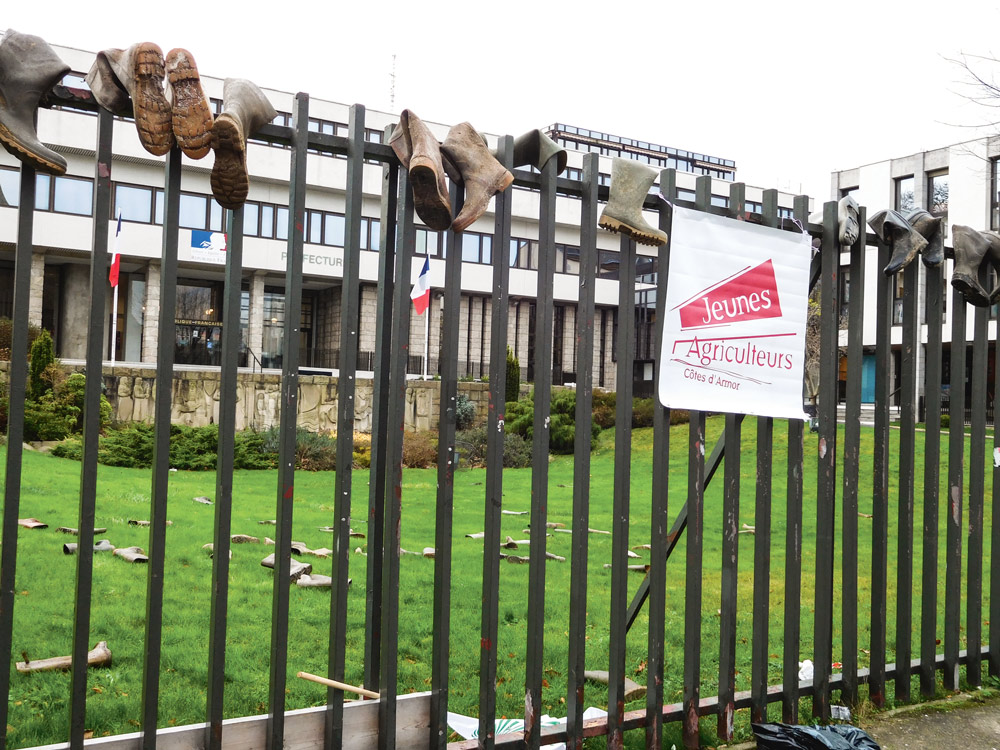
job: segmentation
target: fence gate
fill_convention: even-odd
[[[686,747],[698,746],[699,717],[717,716],[719,737],[730,738],[737,710],[762,720],[773,702],[786,722],[800,719],[799,699],[811,696],[814,716],[829,719],[831,700],[909,701],[914,674],[925,697],[960,683],[980,684],[984,657],[992,675],[1000,674],[1000,560],[990,555],[989,592],[983,591],[984,529],[999,527],[984,521],[987,373],[987,310],[975,310],[970,442],[963,436],[966,305],[951,308],[951,423],[942,466],[941,389],[943,271],[927,269],[926,310],[917,309],[918,294],[904,296],[901,420],[897,431],[889,423],[892,279],[879,275],[877,308],[865,310],[862,294],[851,294],[847,319],[847,421],[837,426],[841,253],[849,254],[851,283],[863,288],[866,248],[877,246],[881,269],[889,251],[870,234],[849,248],[838,245],[836,204],[825,204],[822,224],[807,225],[819,245],[813,276],[822,297],[819,434],[803,435],[803,422],[690,413],[686,452],[671,449],[670,411],[655,408],[650,476],[632,476],[632,393],[636,319],[634,242],[621,240],[615,462],[611,498],[592,492],[590,442],[598,211],[608,189],[599,185],[598,156],[589,154],[580,180],[557,177],[554,159],[540,172],[516,171],[516,184],[538,200],[539,254],[534,350],[535,389],[527,592],[527,638],[516,658],[524,658],[524,730],[496,735],[501,594],[507,571],[498,554],[483,555],[479,641],[452,630],[453,592],[469,571],[452,568],[454,528],[455,443],[462,261],[460,233],[447,233],[429,692],[409,697],[400,674],[400,622],[409,615],[400,595],[400,537],[406,491],[401,467],[409,335],[411,260],[416,239],[412,191],[389,146],[365,141],[365,109],[354,105],[346,137],[308,131],[309,98],[297,95],[292,127],[268,125],[255,137],[291,148],[279,473],[275,493],[276,549],[268,656],[270,676],[266,717],[224,720],[238,337],[223,336],[205,724],[164,728],[158,715],[163,657],[164,582],[181,156],[176,146],[166,159],[162,269],[141,714],[136,735],[86,741],[104,747],[426,747],[448,744],[449,654],[457,649],[479,649],[479,738],[454,747],[536,747],[560,741],[579,748],[588,736],[621,748],[630,729],[660,748],[665,725],[680,723]],[[378,701],[345,705],[344,692],[330,687],[326,706],[286,712],[292,526],[306,168],[309,151],[346,156],[345,252],[341,320],[358,320],[362,171],[366,159],[383,164],[371,470],[367,485],[351,472],[358,331],[345,324],[339,345],[337,469],[330,522],[335,527],[327,676],[344,681],[348,622],[349,520],[368,517],[366,587],[363,686],[381,694]],[[576,360],[562,365],[578,374],[568,605],[554,609],[546,584],[546,529],[551,485],[548,447],[551,401],[556,196],[579,202],[580,274]],[[24,165],[20,181],[0,586],[0,694],[11,694],[27,342],[35,178]],[[484,550],[500,550],[505,481],[502,469],[511,197],[509,190],[495,198],[487,465],[482,492]],[[87,378],[72,656],[69,748],[85,747],[93,562],[101,377]],[[87,373],[101,373],[111,192],[112,116],[82,91],[57,87],[60,102],[98,112]],[[588,575],[595,574],[587,533],[596,502],[612,505],[610,600],[588,598]],[[229,212],[223,331],[239,331],[243,211]],[[650,500],[649,569],[640,585],[629,573],[630,513],[638,486]],[[877,329],[874,435],[860,429],[863,316],[873,314]],[[743,184],[732,184],[728,209],[711,207],[711,177],[698,178],[695,202],[678,201],[675,171],[665,170],[659,184],[666,199],[701,210],[746,219]],[[568,718],[561,726],[542,726],[549,649],[566,642],[566,695],[554,697]],[[625,710],[626,653],[629,640],[643,645],[646,702]],[[586,665],[608,670],[607,718],[584,721]],[[920,321],[926,320],[926,426],[917,432],[915,351]],[[765,191],[762,222],[778,227],[777,191]],[[664,300],[670,248],[659,252],[657,299]],[[651,197],[645,202],[669,233],[669,204]],[[799,659],[815,663],[814,679],[799,680]],[[906,291],[917,288],[918,264],[903,272]],[[0,700],[0,725],[7,726],[17,707]],[[502,161],[511,164],[512,138],[500,138]],[[939,573],[939,527],[944,523],[943,582]],[[794,214],[805,223],[809,200],[799,197]],[[982,630],[984,597],[990,603],[988,640]],[[741,520],[751,517],[755,534],[738,536]],[[604,665],[586,654],[606,642]]]

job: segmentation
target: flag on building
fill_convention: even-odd
[[[429,258],[425,256],[424,264],[416,282],[412,288],[410,297],[413,302],[416,314],[421,315],[426,311],[429,305],[430,295],[429,270]]]
[[[114,242],[113,257],[109,273],[109,282],[111,287],[116,288],[119,282],[120,266],[120,237],[122,229],[122,218],[120,213],[118,219]]]

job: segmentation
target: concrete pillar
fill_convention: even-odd
[[[60,309],[60,351],[56,353],[61,359],[84,359],[86,355],[86,348],[90,307],[90,274],[88,266],[80,264],[66,264],[64,268],[62,298]]]
[[[29,307],[28,316],[29,324],[41,327],[42,323],[43,295],[45,264],[45,256],[44,251],[32,251]]]
[[[157,352],[158,330],[160,311],[160,301],[161,267],[159,261],[151,261],[147,264],[146,273],[145,298],[142,332],[141,361],[155,363],[157,359]]]
[[[249,302],[248,337],[247,344],[250,350],[259,358],[263,347],[264,281],[265,272],[259,270],[254,272],[250,279]]]

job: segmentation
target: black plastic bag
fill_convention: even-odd
[[[759,724],[753,723],[752,728],[756,738],[758,750],[881,750],[879,745],[866,733],[861,729],[848,725],[813,726],[791,725],[778,723],[770,724]]]

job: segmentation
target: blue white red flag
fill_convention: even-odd
[[[425,256],[425,260],[421,271],[416,282],[412,288],[410,297],[413,302],[416,314],[421,315],[426,311],[429,305],[430,296],[429,267],[429,258]]]
[[[111,287],[116,288],[119,282],[120,266],[120,237],[122,229],[122,218],[120,213],[118,218],[114,244],[113,257],[109,272],[109,282]]]

